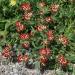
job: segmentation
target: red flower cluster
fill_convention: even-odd
[[[23,59],[26,63],[29,59],[29,56],[28,55],[24,55],[23,58]]]
[[[22,62],[23,60],[23,54],[22,56],[21,54],[17,56],[17,58],[18,62]]]
[[[37,31],[42,31],[48,28],[46,27],[48,26],[41,25],[37,25],[39,26],[36,26]]]
[[[52,51],[48,48],[43,48],[39,50],[40,58],[40,63],[44,65],[47,61],[49,59],[47,57],[51,55],[52,53]]]
[[[53,12],[57,12],[59,8],[59,5],[58,4],[55,4],[51,5],[51,11]]]
[[[63,35],[62,34],[59,38],[59,41],[64,45],[68,45],[69,41],[68,42],[68,38]]]
[[[54,35],[52,30],[50,30],[47,32],[48,40],[50,40],[50,41],[54,39]]]
[[[19,35],[20,39],[24,40],[29,39],[29,34],[24,34],[26,33],[22,34]]]
[[[40,62],[42,65],[46,65],[44,64],[48,61],[47,57],[43,56],[40,56]]]
[[[27,12],[29,13],[25,13],[23,16],[23,19],[26,20],[30,20],[30,19],[32,16],[32,12]]]
[[[31,7],[30,3],[22,3],[21,5],[21,9],[22,9],[26,11],[27,11],[31,9]]]
[[[18,32],[22,31],[26,29],[26,27],[18,21],[16,23],[16,28]]]
[[[63,55],[59,55],[58,58],[58,62],[63,66],[67,66],[68,64],[68,62]]]
[[[48,22],[52,22],[52,20],[53,22],[52,17],[49,16],[45,18],[45,21]]]
[[[5,47],[2,52],[2,55],[7,58],[9,58],[11,54],[10,52],[10,48],[9,47]]]
[[[48,48],[43,48],[39,50],[39,54],[42,55],[47,56],[51,55],[52,51]]]
[[[41,2],[37,4],[41,7],[44,7],[45,6],[45,2]]]
[[[26,42],[22,44],[22,47],[27,48],[29,48],[29,42]]]
[[[18,62],[22,62],[23,61],[27,62],[29,60],[29,56],[25,54],[26,55],[19,54],[17,57]]]

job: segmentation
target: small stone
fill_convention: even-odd
[[[13,69],[13,72],[16,73],[19,71],[17,69]]]
[[[10,72],[11,75],[15,74],[13,73],[15,72]]]
[[[17,75],[19,74],[15,74],[13,75]]]

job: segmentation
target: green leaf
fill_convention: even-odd
[[[71,52],[65,55],[67,59],[73,63],[75,63],[75,54]]]
[[[0,53],[2,51],[2,47],[0,45]]]
[[[68,36],[69,40],[73,41],[74,43],[75,41],[75,33],[69,33]]]
[[[5,27],[6,22],[0,22],[0,31],[2,31],[6,28]]]

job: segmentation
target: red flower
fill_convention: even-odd
[[[7,58],[10,57],[10,48],[9,47],[5,47],[2,52],[2,55]]]
[[[23,15],[23,19],[26,20],[30,20],[30,19],[32,16],[32,12],[28,12],[30,13],[26,13]]]
[[[51,30],[50,30],[47,32],[48,40],[50,40],[50,41],[54,39],[53,31]]]
[[[53,12],[57,12],[59,7],[59,5],[57,4],[53,4],[51,7],[51,11]]]
[[[43,2],[41,2],[37,4],[41,7],[44,7],[45,5],[45,3]]]
[[[19,35],[20,39],[29,39],[29,34],[24,34],[26,33],[22,34]]]
[[[41,25],[37,25],[39,26],[36,26],[37,31],[42,31],[48,28],[46,27],[48,26]]]
[[[63,35],[62,34],[59,38],[59,41],[64,45],[68,45],[69,41],[68,42],[68,38]]]
[[[48,56],[51,55],[52,51],[48,48],[43,48],[39,50],[39,54],[42,55]]]
[[[46,22],[52,22],[53,21],[51,17],[47,17],[45,18]]]
[[[63,66],[67,66],[68,64],[68,62],[63,55],[59,55],[58,60],[59,63]]]
[[[31,7],[30,3],[22,3],[21,6],[22,9],[26,11],[30,10],[31,8]]]
[[[18,62],[22,62],[23,60],[23,55],[19,54],[17,57]]]
[[[29,48],[29,42],[26,42],[21,45],[25,48]]]
[[[19,32],[25,30],[26,27],[23,25],[19,25],[21,26],[17,27],[17,31]]]
[[[48,60],[47,57],[43,56],[40,56],[40,63],[44,65],[46,64]]]
[[[20,26],[21,25],[20,21],[17,21],[16,23],[16,27]]]
[[[24,55],[23,58],[23,59],[26,63],[29,59],[29,56],[28,55]]]
[[[16,23],[16,28],[18,32],[22,31],[26,29],[26,27],[18,21]]]

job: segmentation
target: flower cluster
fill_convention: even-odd
[[[28,2],[30,1],[21,3],[20,4],[18,8],[17,11],[15,9],[15,13],[16,11],[19,17],[18,20],[16,20],[15,24],[13,26],[17,28],[13,28],[12,27],[12,26],[8,29],[7,34],[8,32],[7,37],[9,34],[10,40],[9,39],[7,40],[11,46],[11,48],[7,43],[4,45],[8,45],[4,47],[2,51],[2,55],[7,58],[12,58],[12,54],[15,50],[16,52],[17,57],[16,57],[18,62],[25,62],[25,63],[29,62],[30,59],[33,59],[35,63],[36,60],[41,63],[40,64],[44,65],[49,64],[46,62],[49,62],[53,57],[57,63],[56,59],[58,60],[58,64],[59,64],[66,67],[69,63],[69,61],[66,57],[66,55],[65,57],[66,48],[69,44],[69,40],[70,41],[65,33],[67,33],[62,31],[60,33],[59,31],[60,27],[58,27],[59,24],[63,24],[62,23],[58,21],[64,18],[62,16],[61,18],[60,11],[59,13],[61,6],[59,4],[55,3],[50,4],[43,1],[37,2],[38,3]],[[15,32],[11,32],[11,30],[14,30],[15,29]],[[64,51],[60,51],[64,49],[61,48],[64,48],[65,49]],[[60,17],[56,17],[58,16],[60,15]],[[58,57],[58,58],[55,57],[59,56]],[[55,19],[57,18],[58,20]],[[10,28],[10,32],[9,30]],[[15,45],[16,43],[16,47]]]

